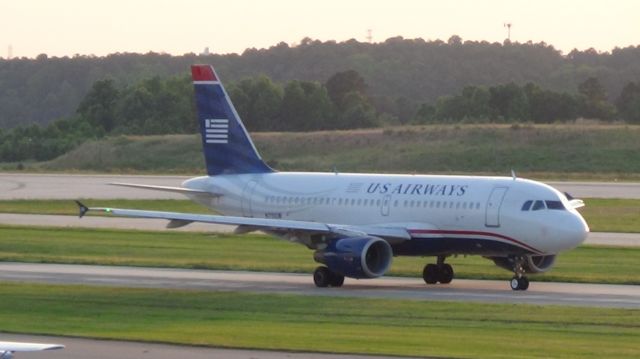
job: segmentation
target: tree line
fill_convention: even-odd
[[[640,124],[640,82],[628,82],[614,103],[609,102],[605,88],[598,79],[592,77],[579,84],[575,93],[551,91],[531,82],[521,86],[511,83],[494,86],[465,86],[458,95],[441,97],[432,103],[424,103],[414,112],[406,115],[406,121],[386,111],[384,104],[369,94],[369,87],[364,78],[354,69],[333,74],[325,83],[312,81],[294,80],[281,84],[264,75],[244,79],[227,86],[228,92],[241,118],[250,131],[308,131],[365,128],[406,123],[529,122],[544,123],[573,121],[581,117],[606,121],[616,120]],[[96,81],[77,107],[75,114],[55,121],[46,126],[30,125],[0,131],[0,162],[12,162],[31,160],[42,161],[52,159],[70,150],[87,140],[116,135],[147,135],[197,133],[198,129],[193,98],[191,79],[187,76],[161,78],[156,76],[131,85],[120,86],[111,78]]]
[[[33,124],[0,131],[0,162],[12,162],[31,160],[42,161],[52,159],[66,152],[87,140],[116,135],[148,135],[194,133],[198,130],[194,105],[191,79],[187,76],[162,78],[154,77],[129,86],[118,87],[113,79],[97,80],[80,103],[74,115],[57,120],[45,126]],[[312,81],[293,80],[281,85],[264,76],[245,79],[229,86],[228,91],[240,116],[250,131],[307,131],[372,127],[380,125],[382,121],[378,112],[373,108],[366,94],[366,85],[363,78],[355,71],[347,71],[334,74],[325,84]]]
[[[22,58],[0,60],[0,128],[8,128],[35,123],[46,125],[57,119],[71,117],[85,96],[96,81],[107,78],[113,79],[116,89],[134,85],[155,75],[162,78],[186,76],[191,63],[210,63],[215,65],[226,83],[235,82],[264,75],[277,84],[286,84],[291,81],[307,81],[325,84],[334,73],[356,70],[368,84],[367,93],[370,103],[379,111],[398,118],[402,122],[408,122],[422,103],[435,103],[438,98],[458,94],[468,85],[488,87],[512,83],[522,87],[530,82],[546,90],[564,93],[575,93],[577,86],[591,77],[598,79],[608,95],[609,103],[619,98],[624,86],[630,81],[640,81],[640,46],[613,49],[611,52],[599,52],[591,49],[564,54],[546,43],[491,43],[483,41],[465,41],[456,35],[446,41],[396,38],[373,44],[351,40],[343,42],[327,41],[323,42],[306,38],[296,45],[281,43],[266,49],[248,49],[241,54],[211,55],[184,54],[180,57],[154,53],[142,54],[120,53],[102,57],[76,55],[71,57],[49,57],[43,54],[34,59]]]
[[[459,95],[441,97],[433,104],[423,104],[419,109],[414,120],[415,123],[441,123],[480,122],[521,122],[548,123],[572,121],[579,118],[596,119],[603,121],[621,121],[640,124],[640,82],[628,82],[614,104],[610,103],[605,89],[597,78],[591,77],[579,84],[576,93],[550,91],[532,83],[528,83],[522,86],[512,83],[488,87],[480,86],[466,86]]]

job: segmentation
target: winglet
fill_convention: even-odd
[[[79,218],[82,218],[89,210],[89,208],[79,201],[77,200],[75,201],[79,208]]]

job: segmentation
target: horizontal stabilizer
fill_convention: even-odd
[[[205,191],[192,189],[181,187],[160,186],[154,185],[133,184],[129,183],[124,183],[115,182],[108,185],[110,185],[135,188],[151,190],[156,190],[161,191],[178,193],[183,194],[188,194],[207,195],[213,197],[220,197],[221,195]]]
[[[63,349],[65,345],[53,344],[30,343],[14,342],[0,342],[0,354],[4,352],[22,352],[39,351],[48,350]]]
[[[569,206],[570,204],[571,208],[577,209],[578,208],[584,207],[585,205],[584,201],[579,199],[573,199],[569,201]]]

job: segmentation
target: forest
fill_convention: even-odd
[[[116,54],[105,57],[77,56],[72,57],[0,60],[0,162],[53,159],[88,140],[113,135],[132,135],[192,133],[198,131],[188,68],[191,63],[214,63],[240,115],[250,131],[308,131],[363,128],[405,124],[452,123],[549,123],[573,121],[579,118],[640,123],[640,47],[617,48],[610,53],[575,50],[566,55],[543,43],[536,44],[469,42],[454,36],[446,42],[393,38],[378,44],[361,43],[354,40],[341,43],[304,40],[296,47],[282,43],[268,49],[248,49],[241,55],[208,55]]]
[[[7,128],[34,123],[47,124],[54,120],[72,115],[86,94],[97,80],[112,79],[116,87],[128,86],[153,77],[187,76],[189,65],[196,63],[213,64],[226,84],[264,75],[281,85],[292,80],[326,82],[334,73],[356,70],[368,84],[367,93],[376,109],[407,121],[423,103],[434,104],[439,97],[459,94],[467,86],[493,86],[511,83],[521,86],[531,82],[544,89],[559,92],[576,93],[578,85],[591,77],[599,79],[611,103],[618,98],[627,83],[640,81],[640,46],[617,48],[609,52],[599,52],[593,49],[581,51],[574,50],[566,54],[545,43],[497,43],[466,41],[455,35],[446,41],[394,38],[379,43],[320,41],[305,38],[295,46],[281,43],[266,49],[247,49],[242,54],[208,55],[187,54],[176,56],[154,53],[143,54],[119,53],[103,57],[80,55],[69,57],[49,57],[44,53],[34,59],[24,58],[0,59],[0,128]]]

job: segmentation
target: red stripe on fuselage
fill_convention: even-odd
[[[489,232],[477,231],[464,231],[442,230],[407,230],[411,235],[416,234],[425,234],[448,235],[476,235],[494,237],[506,240],[514,243],[529,250],[542,254],[543,252],[536,249],[522,242],[517,240],[510,237],[499,234]]]
[[[213,71],[213,68],[209,65],[192,65],[191,67],[192,77],[193,81],[218,81]]]

